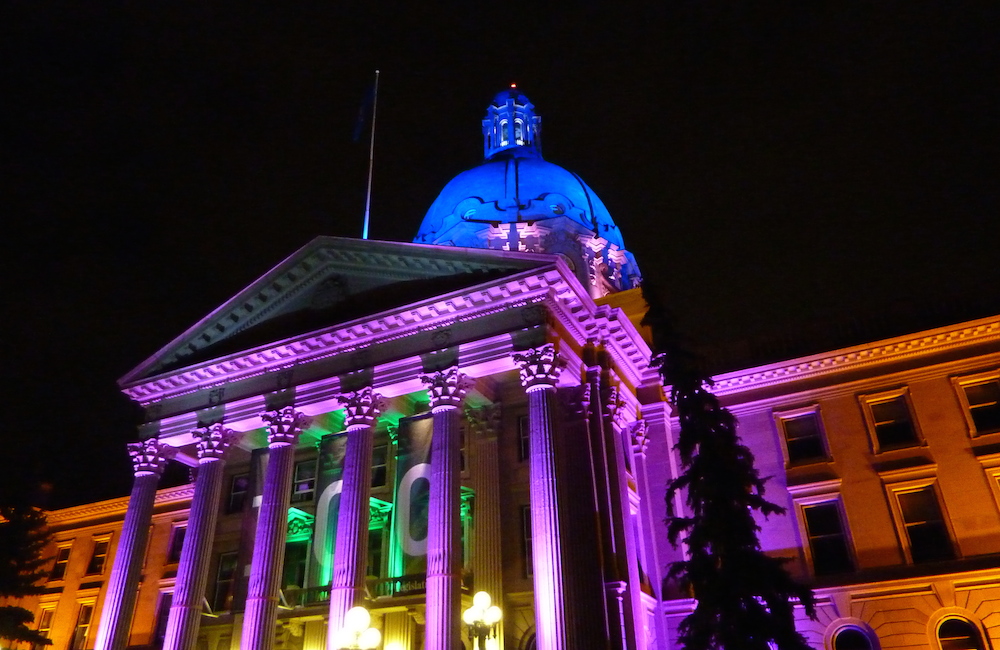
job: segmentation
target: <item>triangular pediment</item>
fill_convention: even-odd
[[[123,385],[211,358],[344,322],[504,276],[551,263],[551,256],[537,254],[328,237],[317,237],[194,325],[120,380]]]

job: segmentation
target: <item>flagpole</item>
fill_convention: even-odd
[[[366,200],[362,239],[367,240],[369,231],[371,197],[373,173],[373,163],[375,136],[375,129],[377,105],[379,70],[375,70],[375,77],[372,110],[372,119],[370,139],[369,162],[368,171]]]

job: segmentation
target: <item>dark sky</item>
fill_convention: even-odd
[[[2,475],[22,491],[26,476],[53,483],[50,506],[127,494],[132,479],[123,443],[134,438],[139,414],[118,391],[116,379],[315,235],[360,235],[367,151],[351,139],[359,104],[376,68],[382,69],[371,237],[408,242],[441,186],[481,158],[480,120],[492,95],[516,81],[544,118],[545,157],[582,175],[606,203],[646,277],[656,280],[683,328],[706,344],[764,332],[787,333],[909,308],[996,299],[1000,293],[997,119],[1000,115],[1000,6],[995,2],[727,2],[663,0],[636,11],[589,1],[558,12],[542,3],[420,3],[407,14],[388,2],[256,3],[169,2],[10,2],[0,10],[0,199],[4,228],[3,439]]]

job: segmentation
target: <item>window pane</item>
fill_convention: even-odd
[[[179,563],[183,548],[183,544],[186,533],[186,527],[176,527],[173,530],[170,542],[170,547],[167,559],[168,563]]]
[[[56,560],[52,570],[49,576],[49,580],[62,580],[65,576],[67,566],[71,549],[70,547],[60,547],[57,552]]]
[[[876,435],[880,449],[916,445],[919,441],[910,414],[906,400],[904,396],[900,396],[891,400],[869,404],[875,425]]]
[[[249,485],[250,479],[249,474],[240,474],[232,476],[230,487],[230,493],[227,505],[226,512],[230,514],[243,511],[249,489]]]
[[[388,445],[377,445],[373,448],[372,463],[371,487],[380,487],[385,485],[387,480],[387,469],[388,449]]]
[[[819,421],[816,413],[809,413],[804,415],[782,420],[787,449],[790,463],[794,464],[825,459],[827,455],[825,450]]]
[[[96,541],[94,547],[92,554],[87,570],[87,575],[102,574],[107,556],[109,541]]]
[[[1000,382],[994,381],[986,383],[966,386],[965,391],[971,414],[977,433],[982,433],[1000,430]]]
[[[856,628],[847,627],[836,633],[834,644],[834,650],[871,650],[871,643],[866,634]]]
[[[900,506],[904,521],[908,524],[940,519],[941,517],[937,501],[932,489],[926,488],[918,491],[902,493],[898,495]]]
[[[933,486],[928,486],[918,491],[898,493],[897,497],[910,545],[912,558],[915,563],[953,559],[954,553],[943,516],[939,506]]]
[[[809,544],[812,558],[815,575],[829,575],[850,572],[854,568],[842,522],[839,505],[834,502],[807,506],[803,508]]]
[[[942,650],[983,650],[984,646],[977,628],[971,623],[963,619],[951,618],[941,623],[938,630],[938,636]]]

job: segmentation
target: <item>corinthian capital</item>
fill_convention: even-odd
[[[432,373],[420,375],[420,379],[425,385],[429,395],[432,409],[444,406],[458,407],[473,384],[472,380],[464,374],[463,375],[456,366],[448,369]]]
[[[302,430],[308,423],[308,418],[293,407],[289,406],[278,410],[268,411],[262,414],[261,418],[267,423],[269,445],[282,444],[295,445]]]
[[[386,408],[386,401],[370,387],[365,387],[360,390],[347,393],[341,396],[339,400],[345,411],[345,426],[349,428],[357,426],[372,426],[381,412]]]
[[[555,386],[565,362],[557,356],[554,344],[547,343],[541,346],[530,349],[522,353],[516,353],[511,356],[519,368],[521,383],[526,388],[537,386]]]
[[[158,439],[153,438],[128,444],[127,449],[132,461],[135,476],[153,474],[160,476],[169,459],[175,455],[176,451],[173,447],[163,444]]]
[[[234,442],[238,434],[232,430],[227,428],[221,423],[211,425],[193,430],[192,434],[197,440],[196,446],[199,459],[221,459],[230,445]]]

